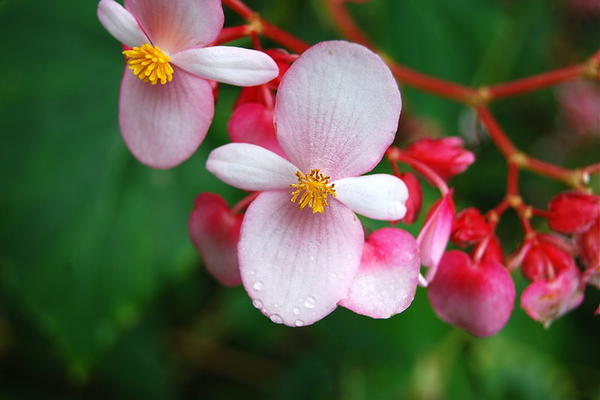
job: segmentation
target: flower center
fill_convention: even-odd
[[[170,57],[159,48],[149,44],[144,44],[140,47],[134,47],[130,50],[122,51],[126,57],[128,66],[138,78],[155,86],[159,81],[163,85],[173,80],[174,68],[168,63],[171,61]]]
[[[324,213],[324,207],[328,205],[327,198],[328,195],[335,197],[336,193],[334,189],[334,184],[330,184],[330,177],[322,174],[319,169],[312,169],[309,174],[304,174],[299,171],[295,173],[298,178],[298,183],[289,185],[296,190],[290,193],[292,202],[298,201],[299,208],[302,209],[307,206],[311,207],[313,213]]]

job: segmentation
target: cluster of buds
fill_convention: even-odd
[[[211,151],[205,168],[227,184],[252,193],[231,209],[220,195],[205,193],[198,195],[189,222],[189,233],[209,273],[227,287],[243,284],[254,306],[274,322],[298,327],[313,324],[340,306],[374,318],[386,318],[404,311],[412,302],[418,285],[426,287],[433,309],[441,319],[481,337],[495,334],[506,324],[512,312],[516,293],[510,271],[519,267],[530,284],[521,295],[521,306],[531,318],[547,325],[582,302],[586,285],[600,287],[600,197],[581,191],[562,193],[551,200],[548,211],[538,211],[555,233],[539,233],[530,226],[531,208],[522,203],[516,182],[519,168],[525,166],[528,157],[517,152],[485,108],[478,108],[480,119],[509,160],[509,193],[500,206],[484,215],[474,207],[455,213],[454,194],[447,181],[468,168],[476,159],[459,137],[420,138],[403,149],[392,146],[403,102],[391,70],[377,54],[361,45],[340,41],[324,42],[311,47],[266,23],[240,1],[228,2],[249,24],[223,34],[223,12],[220,0],[194,2],[167,0],[118,3],[113,0],[100,0],[97,15],[106,29],[123,44],[129,72],[123,76],[120,104],[120,129],[131,152],[145,165],[163,169],[175,167],[191,156],[202,142],[212,120],[217,82],[243,86],[227,126],[231,143]],[[582,134],[597,130],[597,87],[575,86],[560,93],[565,110],[585,94],[586,108],[569,121]],[[422,180],[439,190],[440,198],[428,209],[417,239],[398,227],[382,228],[366,236],[357,216],[410,225],[418,221],[423,207]],[[517,253],[506,262],[496,227],[509,205],[517,211],[527,234]],[[435,91],[471,103],[474,91],[404,71],[404,78]],[[301,56],[279,49],[263,51],[257,34],[264,28],[296,50]],[[569,172],[536,160],[529,166],[579,188],[584,185],[571,179]],[[254,50],[216,45],[240,33],[252,37]],[[386,155],[395,174],[366,174]],[[531,86],[534,79],[494,89],[496,96]],[[361,2],[366,0],[331,0],[336,11],[345,2]],[[450,241],[462,250],[446,250]],[[596,75],[597,58],[590,69]],[[346,18],[347,29],[357,32]],[[358,42],[367,42],[359,31]]]

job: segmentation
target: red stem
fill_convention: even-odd
[[[490,99],[494,99],[523,94],[532,91],[537,90],[581,77],[586,70],[586,64],[582,64],[563,68],[521,79],[510,82],[493,85],[487,88]]]
[[[491,138],[506,158],[514,157],[513,156],[518,153],[517,149],[504,132],[499,125],[496,120],[487,107],[483,106],[476,109],[481,121],[487,130]]]
[[[280,29],[263,19],[256,13],[240,0],[224,0],[221,2],[227,6],[243,18],[249,22],[255,32],[259,33],[297,53],[301,53],[310,47],[307,43]]]
[[[247,25],[242,25],[240,26],[236,26],[223,28],[216,40],[214,45],[218,45],[222,44],[243,38],[247,36],[252,29]]]

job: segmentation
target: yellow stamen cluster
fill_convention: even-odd
[[[155,85],[159,82],[163,85],[173,80],[174,68],[168,63],[171,61],[170,57],[157,47],[149,44],[145,44],[140,47],[133,47],[131,50],[123,51],[123,53],[128,59],[127,63],[129,67],[138,78],[144,81]]]
[[[311,207],[313,213],[324,213],[324,208],[328,205],[327,198],[328,195],[335,197],[337,192],[334,189],[334,184],[330,184],[330,177],[322,174],[319,169],[314,169],[308,174],[304,174],[299,171],[295,174],[298,178],[298,183],[289,185],[296,191],[291,192],[291,201],[296,203],[297,199],[299,208],[302,209],[307,206]]]

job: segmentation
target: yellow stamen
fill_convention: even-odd
[[[159,82],[163,85],[173,80],[174,68],[168,63],[171,61],[170,57],[157,47],[149,44],[145,44],[140,47],[133,47],[131,50],[123,51],[123,54],[128,58],[127,63],[134,74],[140,79],[155,85]]]
[[[327,198],[328,195],[335,197],[337,192],[334,189],[334,184],[330,184],[330,177],[323,175],[318,169],[314,169],[308,174],[304,174],[299,171],[295,174],[298,178],[298,183],[289,185],[297,190],[290,193],[292,197],[290,201],[295,202],[298,200],[298,205],[300,209],[310,206],[313,213],[324,213],[324,208],[328,205]]]

